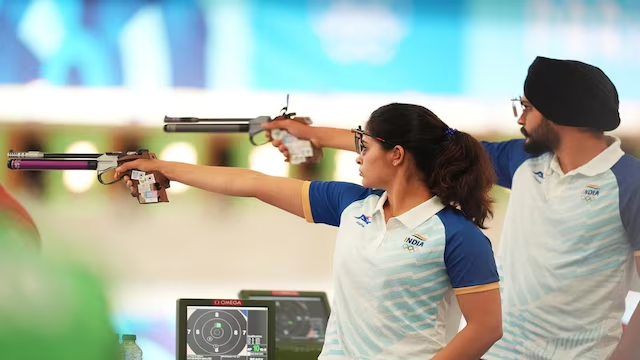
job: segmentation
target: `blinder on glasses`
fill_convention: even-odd
[[[361,154],[366,148],[364,144],[363,139],[365,135],[370,137],[380,142],[385,143],[392,146],[398,145],[387,141],[382,138],[370,135],[371,134],[366,133],[359,125],[357,129],[352,129],[351,132],[354,133],[355,147],[357,154]]]
[[[523,104],[522,103],[522,98],[523,97],[519,96],[510,100],[512,104],[512,109],[514,117],[519,118],[521,117],[524,112],[525,108]]]

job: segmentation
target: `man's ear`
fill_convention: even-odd
[[[403,163],[403,162],[405,158],[405,151],[403,147],[396,145],[391,151],[391,158],[393,166],[398,166]]]

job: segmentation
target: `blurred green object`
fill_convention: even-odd
[[[55,261],[47,258],[26,243],[25,236],[29,236],[5,214],[0,213],[0,360],[73,360],[78,359],[117,360],[117,343],[114,339],[114,331],[110,318],[110,311],[104,286],[100,278],[79,263]]]

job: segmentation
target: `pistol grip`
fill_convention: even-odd
[[[169,202],[166,189],[170,187],[170,181],[162,173],[155,171],[149,173],[133,170],[129,176],[131,178],[133,185],[133,189],[131,193],[132,197],[137,198],[140,204],[147,204],[163,202]],[[121,160],[128,161],[136,159],[158,159],[154,153],[146,151],[139,155],[133,155],[132,158],[123,159]]]

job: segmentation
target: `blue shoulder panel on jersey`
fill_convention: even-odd
[[[491,242],[474,223],[464,217],[460,211],[450,208],[446,208],[437,214],[444,226],[446,239],[444,259],[448,274],[453,288],[459,288],[497,283],[499,278]]]
[[[481,142],[491,159],[497,179],[497,184],[506,188],[511,188],[513,176],[518,168],[528,159],[533,157],[535,157],[524,150],[524,139],[516,139],[502,142],[491,142],[483,141]]]
[[[628,236],[634,251],[640,251],[640,161],[632,156],[628,155],[624,155],[611,169],[617,179],[619,190],[619,208],[622,223]]]
[[[322,223],[334,226],[339,226],[341,215],[345,208],[356,201],[364,199],[372,194],[383,193],[378,190],[373,190],[353,183],[333,181],[326,182],[320,181],[311,181],[309,189],[309,202],[314,223]]]

